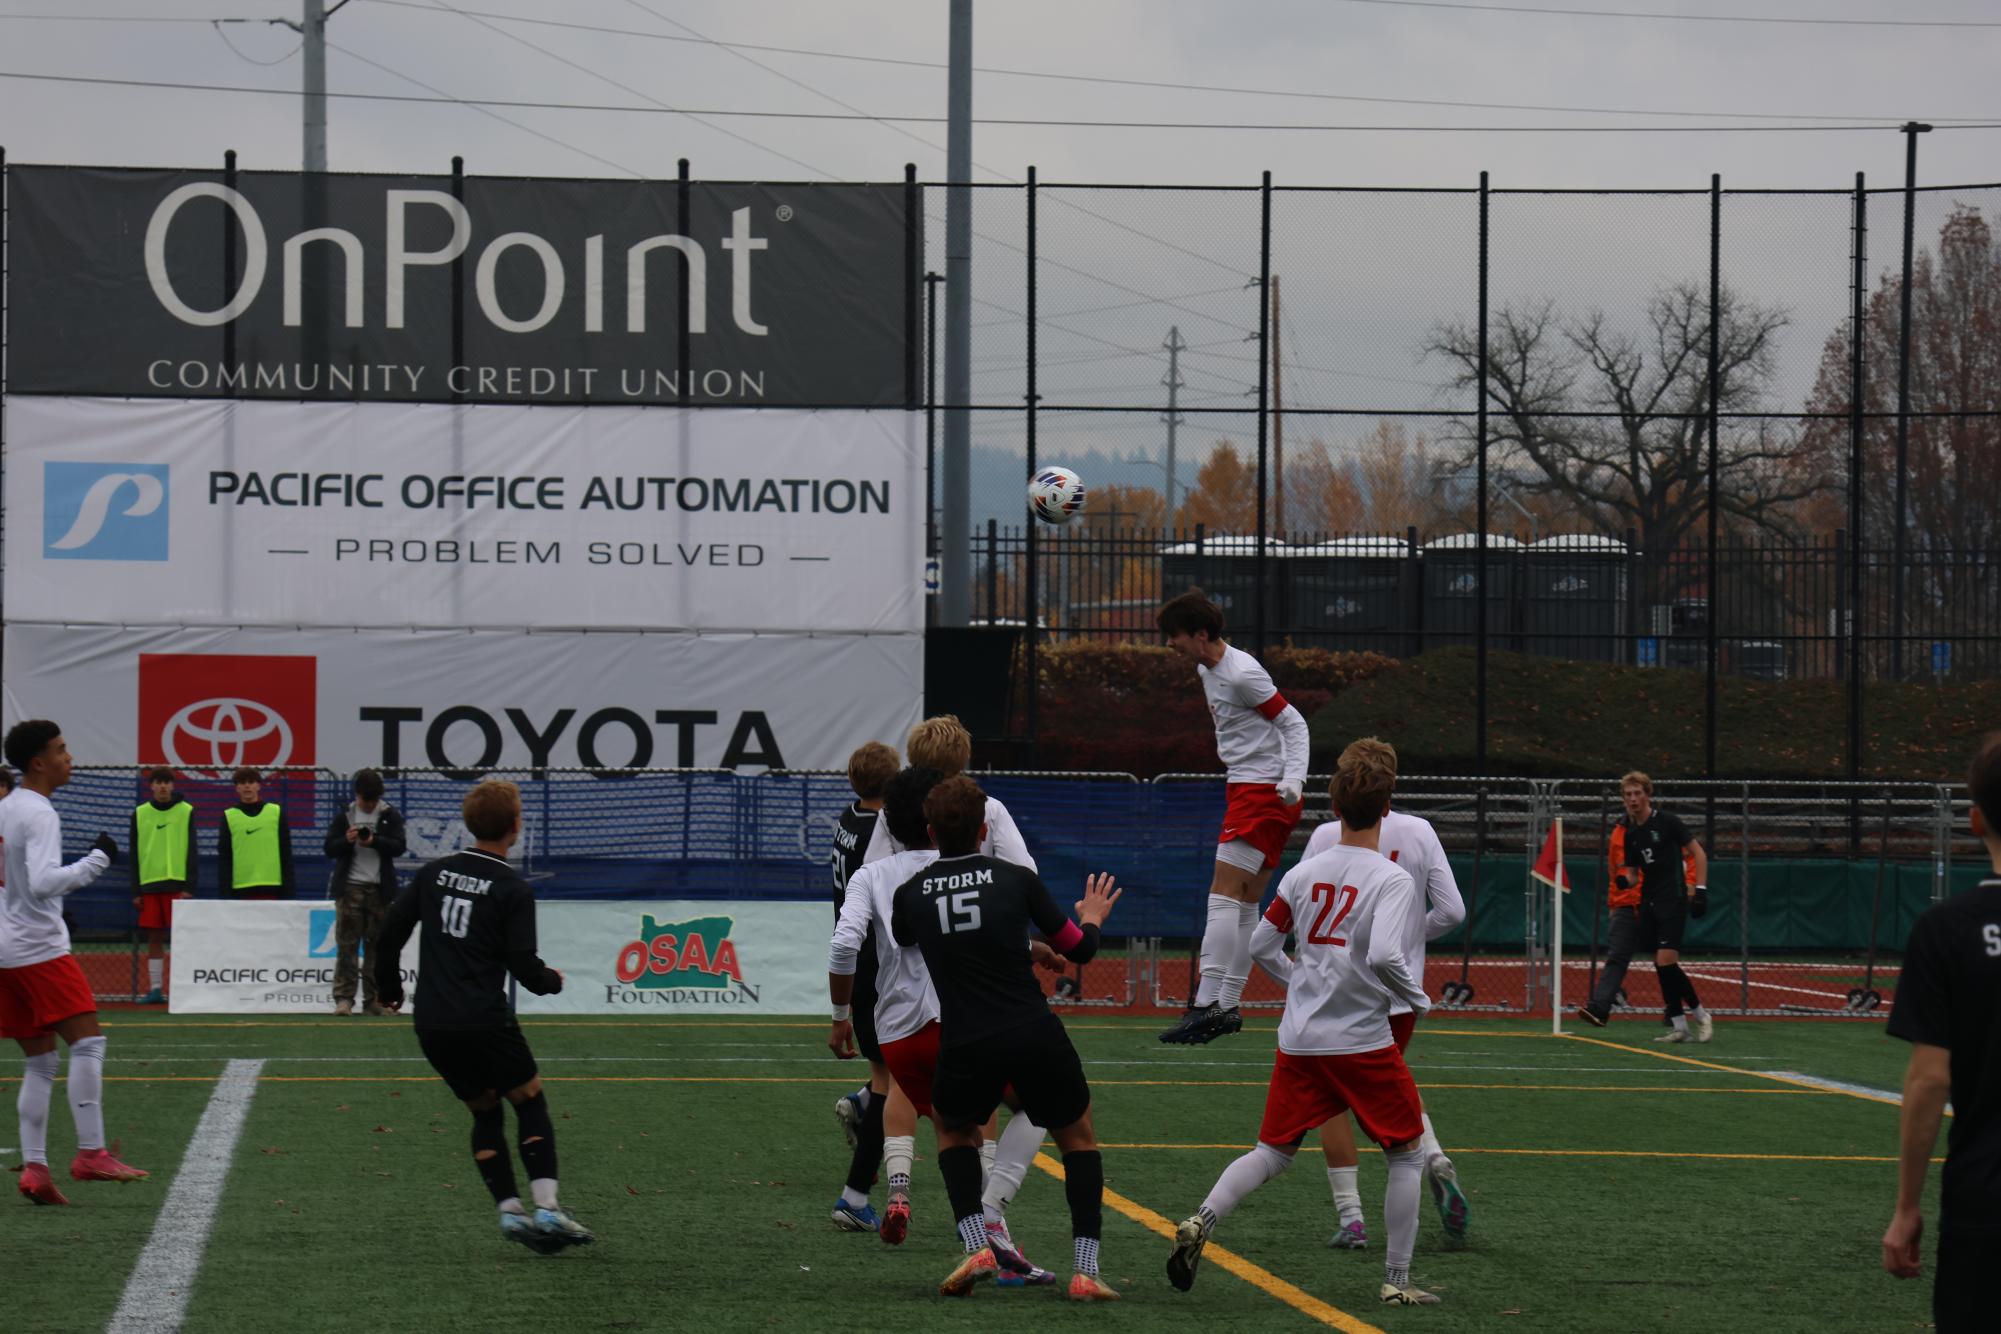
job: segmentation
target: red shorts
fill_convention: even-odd
[[[1266,869],[1278,868],[1287,841],[1303,815],[1303,803],[1288,807],[1279,802],[1275,784],[1247,783],[1228,783],[1226,812],[1218,839],[1219,844],[1241,839],[1264,854]]]
[[[138,926],[143,929],[167,929],[171,928],[172,904],[178,896],[177,891],[161,892],[145,892],[140,895]]]
[[[1423,1133],[1421,1097],[1399,1051],[1393,1046],[1369,1052],[1345,1055],[1292,1055],[1282,1051],[1277,1052],[1258,1140],[1276,1146],[1295,1144],[1308,1132],[1351,1109],[1369,1138],[1384,1146],[1418,1139]]]
[[[1415,1012],[1406,1012],[1401,1014],[1392,1014],[1389,1019],[1393,1040],[1399,1053],[1406,1051],[1414,1030],[1417,1019]]]
[[[53,959],[17,968],[0,968],[0,1039],[29,1039],[45,1036],[64,1020],[97,1011],[97,1002],[75,956],[66,954]]]
[[[882,1057],[895,1082],[920,1115],[930,1116],[933,1079],[937,1068],[940,1048],[940,1024],[934,1019],[912,1035],[895,1041],[881,1044]]]

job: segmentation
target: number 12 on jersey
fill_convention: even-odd
[[[1338,886],[1327,883],[1317,883],[1312,888],[1312,900],[1320,907],[1306,936],[1307,943],[1346,947],[1346,937],[1334,934],[1353,907],[1358,891],[1355,886]]]

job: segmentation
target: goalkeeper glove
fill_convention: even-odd
[[[1300,804],[1303,797],[1303,784],[1298,781],[1287,779],[1279,782],[1276,786],[1276,794],[1282,805],[1289,807]]]
[[[103,853],[109,863],[114,864],[118,861],[119,853],[118,844],[106,833],[100,833],[91,846],[93,850]]]
[[[1691,896],[1689,912],[1692,918],[1699,919],[1705,916],[1708,908],[1708,899],[1705,885],[1696,885]]]

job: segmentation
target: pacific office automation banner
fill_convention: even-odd
[[[652,1013],[825,1014],[827,1003],[827,956],[831,926],[824,902],[632,902],[549,902],[538,906],[538,948],[545,962],[565,973],[564,990],[556,995],[538,997],[520,989],[516,1003],[519,1014]]]
[[[197,770],[289,766],[333,768],[431,766],[469,773],[496,768],[551,767],[599,770],[656,767],[840,769],[862,741],[900,738],[921,716],[922,636],[564,634],[78,627],[10,623],[5,634],[2,723],[43,716],[59,721],[77,762],[159,764]]]
[[[9,170],[12,393],[469,401],[859,406],[905,405],[914,395],[914,298],[922,249],[905,186],[766,185],[253,173],[17,166]],[[689,333],[681,348],[684,273]]]
[[[10,622],[401,627],[477,627],[922,632],[923,456],[913,414],[901,412],[298,403],[14,397],[8,411],[6,606]]]
[[[169,988],[170,1010],[175,1013],[325,1013],[331,1009],[333,972],[336,958],[335,911],[331,903],[306,901],[248,902],[190,899],[173,904],[173,944]],[[417,978],[418,942],[414,935],[402,953],[401,973],[406,995],[414,995]]]

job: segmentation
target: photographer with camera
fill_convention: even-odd
[[[1609,893],[1611,920],[1606,962],[1588,1003],[1577,1014],[1595,1026],[1604,1027],[1634,952],[1643,945],[1653,948],[1667,1029],[1656,1041],[1678,1043],[1711,1041],[1714,1025],[1678,960],[1687,918],[1700,918],[1707,912],[1707,854],[1682,820],[1653,806],[1653,782],[1647,774],[1634,770],[1621,778],[1621,796],[1625,811],[1613,828],[1608,856],[1612,877]]]
[[[359,955],[364,946],[372,957],[384,914],[396,891],[394,860],[407,850],[403,815],[383,799],[384,781],[378,770],[361,769],[353,777],[354,801],[336,814],[325,838],[325,854],[335,860],[327,891],[336,908],[336,961],[333,986],[334,1012],[340,1016],[352,1015],[359,979],[366,1015],[386,1013],[377,1000],[375,968],[360,969]]]

